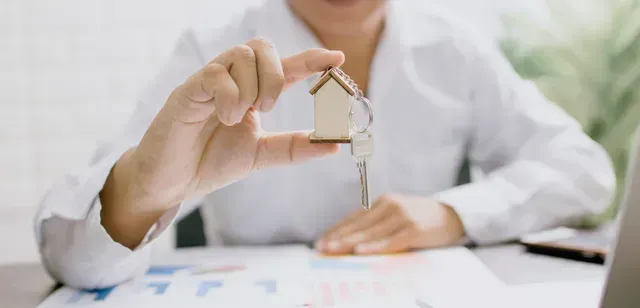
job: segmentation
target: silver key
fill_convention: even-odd
[[[369,132],[363,132],[361,133],[353,133],[351,137],[351,151],[352,157],[356,160],[358,169],[360,174],[360,178],[362,189],[362,205],[366,210],[370,210],[369,194],[367,169],[367,162],[373,152],[373,135]]]

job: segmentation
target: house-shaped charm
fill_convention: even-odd
[[[339,69],[331,67],[322,74],[309,91],[314,97],[314,132],[310,137],[311,143],[350,143],[350,130],[351,126],[350,113],[351,100],[355,94],[355,90],[350,84],[348,80]]]

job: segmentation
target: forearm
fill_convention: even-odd
[[[132,161],[135,148],[127,151],[120,159],[111,171],[99,196],[102,204],[101,219],[102,225],[113,240],[130,249],[137,247],[143,240],[150,229],[166,211],[170,207],[158,204],[141,189],[135,175],[136,169]]]
[[[612,195],[614,181],[612,175],[605,166],[599,166],[599,159],[592,161],[591,168],[580,169],[568,162],[538,161],[525,160],[515,162],[491,173],[484,179],[474,183],[453,188],[437,195],[437,200],[447,204],[454,208],[463,222],[467,235],[477,243],[486,244],[515,239],[527,233],[568,223],[585,215],[599,213],[608,205]]]

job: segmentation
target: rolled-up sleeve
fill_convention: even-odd
[[[133,250],[129,249],[114,241],[106,231],[101,224],[100,218],[101,204],[97,197],[85,219],[67,219],[57,216],[47,219],[42,225],[42,233],[45,240],[41,246],[41,251],[45,267],[55,279],[73,287],[94,289],[108,287],[142,274],[148,266],[150,255],[150,245],[173,221],[180,207],[175,207],[165,213],[149,231],[139,246]]]
[[[514,239],[526,233],[567,223],[587,214],[601,213],[612,201],[615,189],[615,176],[609,156],[604,149],[585,134],[578,123],[561,109],[546,99],[532,83],[522,80],[496,48],[487,45],[473,50],[470,65],[469,83],[471,87],[469,99],[473,113],[470,137],[469,158],[472,165],[481,169],[486,176],[478,181],[442,192],[436,196],[437,200],[454,208],[460,217],[470,239],[478,243],[491,243]]]
[[[196,207],[200,202],[190,201],[169,210],[153,225],[140,245],[132,250],[114,241],[101,224],[101,212],[102,206],[99,195],[113,166],[126,151],[136,146],[172,91],[192,74],[202,67],[203,61],[192,31],[186,31],[180,39],[170,60],[142,94],[133,114],[121,134],[112,142],[106,143],[99,147],[88,164],[69,174],[47,192],[40,205],[34,221],[34,231],[43,264],[53,278],[63,283],[80,288],[99,288],[111,286],[132,278],[148,269],[151,243],[176,220],[179,212],[185,213],[191,210],[184,207]]]

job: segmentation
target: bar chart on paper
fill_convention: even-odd
[[[272,249],[218,249],[206,252],[207,258],[188,255],[175,261],[193,260],[193,265],[161,265],[151,266],[142,277],[114,287],[91,290],[78,290],[66,287],[57,291],[42,304],[40,308],[75,307],[126,307],[154,306],[159,307],[211,307],[212,303],[217,307],[234,307],[257,304],[263,307],[275,307],[290,306],[309,301],[310,297],[306,282],[309,275],[300,275],[308,269],[309,250],[305,248],[298,250],[270,248]]]
[[[427,307],[459,307],[458,303],[462,302],[459,295],[460,290],[479,300],[501,287],[502,283],[470,252],[464,247],[384,256],[352,257],[311,257],[310,266],[313,276],[313,308],[338,307],[366,307],[367,303],[376,305],[400,301],[406,303],[408,298],[412,300],[411,306],[419,307],[418,302]]]
[[[259,301],[263,303],[298,303],[305,302],[308,297],[300,297],[305,290],[297,279],[282,277],[267,278],[259,277],[222,277],[216,274],[205,274],[201,276],[189,275],[180,276],[180,274],[172,275],[167,273],[166,275],[150,274],[150,272],[164,271],[168,268],[152,267],[144,278],[115,287],[90,290],[77,290],[69,288],[60,289],[40,307],[135,307],[139,304],[149,305],[154,304],[160,307],[174,307],[179,304],[195,307],[217,304],[230,303],[240,304],[249,301]],[[52,305],[47,305],[48,301]]]
[[[245,291],[250,290],[254,293],[260,293],[263,295],[277,294],[277,279],[257,279],[247,280],[239,283],[233,279],[226,279],[223,277],[206,277],[198,278],[194,276],[187,279],[176,279],[175,273],[184,270],[191,269],[187,266],[177,267],[161,267],[156,266],[150,268],[142,281],[138,281],[131,284],[130,288],[122,288],[128,293],[133,293],[144,296],[163,296],[176,289],[182,292],[189,290],[190,296],[198,298],[203,298],[223,292],[228,288],[241,287]],[[111,298],[114,294],[121,293],[120,289],[116,292],[116,287],[110,287],[108,288],[89,290],[76,290],[67,300],[68,304],[99,302],[104,302]],[[220,273],[230,273],[229,267],[224,267],[220,268]]]
[[[497,285],[497,280],[467,249],[459,248],[381,256],[359,257],[355,256],[329,257],[317,255],[306,248],[294,252],[270,248],[246,251],[230,248],[224,250],[205,250],[201,258],[191,254],[150,267],[142,277],[113,287],[93,290],[78,290],[66,287],[56,291],[39,308],[53,308],[66,307],[75,308],[184,307],[307,307],[311,308],[366,307],[378,306],[382,303],[388,303],[388,307],[399,306],[395,303],[419,300],[434,308],[449,307],[461,289],[472,298],[478,298],[490,288]],[[193,264],[178,264],[188,259]]]
[[[410,275],[410,271],[427,265],[427,259],[417,254],[406,254],[393,256],[371,257],[315,257],[310,262],[310,267],[314,277],[312,289],[313,299],[312,307],[331,307],[353,305],[373,300],[383,300],[394,297],[413,297],[416,291],[416,280]]]

